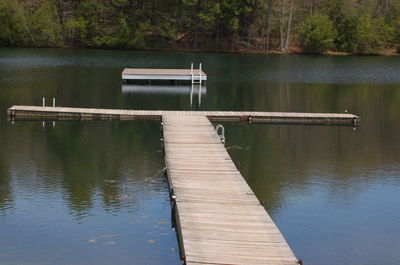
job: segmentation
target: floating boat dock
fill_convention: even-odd
[[[165,158],[168,180],[172,197],[182,259],[189,265],[235,264],[295,265],[299,263],[286,241],[235,166],[210,121],[204,116],[180,116],[167,114],[162,116]]]
[[[174,81],[188,81],[194,84],[201,84],[207,81],[207,77],[206,73],[201,70],[201,63],[199,69],[193,69],[193,63],[190,69],[163,69],[141,68],[125,68],[122,73],[122,81],[135,80],[147,80],[152,81],[150,80],[167,81],[165,80]]]
[[[288,265],[303,264],[302,260],[297,259],[281,233],[235,166],[224,146],[224,135],[218,135],[210,121],[227,121],[253,123],[253,122],[268,123],[342,125],[357,126],[361,118],[352,114],[312,113],[200,111],[129,110],[32,106],[13,106],[7,110],[11,120],[87,120],[98,119],[105,120],[114,119],[121,120],[150,119],[162,121],[163,142],[167,175],[175,221],[175,225],[179,241],[181,258],[188,265]]]
[[[288,112],[259,112],[237,111],[176,111],[154,110],[134,110],[112,109],[82,108],[58,107],[28,106],[15,105],[9,108],[7,112],[9,117],[14,120],[23,119],[30,119],[69,120],[90,120],[94,119],[105,120],[129,120],[144,119],[161,120],[163,116],[167,115],[184,116],[206,116],[209,120],[219,122],[226,121],[233,122],[281,124],[297,124],[320,125],[335,125],[358,126],[360,122],[360,117],[352,114],[344,113],[310,113]]]

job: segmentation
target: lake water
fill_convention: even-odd
[[[147,52],[49,49],[21,49],[1,48],[0,56],[0,265],[84,264],[88,265],[117,264],[180,264],[177,240],[171,225],[169,195],[163,173],[163,161],[160,142],[160,124],[154,121],[100,121],[43,123],[39,121],[8,122],[5,110],[13,104],[41,105],[42,97],[46,97],[48,104],[54,96],[58,106],[138,109],[291,111],[322,112],[350,112],[362,117],[360,128],[324,126],[225,124],[228,151],[233,159],[240,162],[241,172],[285,237],[298,258],[304,259],[306,265],[400,265],[400,57],[350,57],[259,55]],[[156,87],[148,93],[142,88],[122,89],[121,74],[123,67],[187,68],[191,62],[201,62],[208,77],[206,92],[201,95],[201,105],[196,93],[163,90]]]

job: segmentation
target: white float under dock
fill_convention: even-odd
[[[190,94],[192,93],[198,95],[199,93],[203,95],[207,94],[207,88],[205,85],[201,86],[191,86],[190,84],[182,85],[153,85],[133,84],[122,84],[122,93],[127,94],[131,93],[134,94],[171,94],[169,95],[178,94]]]

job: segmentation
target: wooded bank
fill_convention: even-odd
[[[396,0],[219,0],[92,0],[1,0],[0,5],[0,46],[67,47],[115,48],[126,49],[166,49],[220,51],[233,51],[266,52],[272,51],[289,52],[322,53],[328,50],[358,54],[369,53],[380,53],[389,48],[398,49],[400,42],[400,1]]]

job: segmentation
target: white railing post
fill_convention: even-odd
[[[55,98],[53,98],[53,107],[55,107]]]
[[[199,83],[201,86],[202,80],[202,63],[200,63],[199,66]]]
[[[193,63],[191,63],[191,73],[192,85],[194,83],[194,79],[193,70]]]
[[[45,97],[43,97],[42,100],[42,106],[45,107]]]

